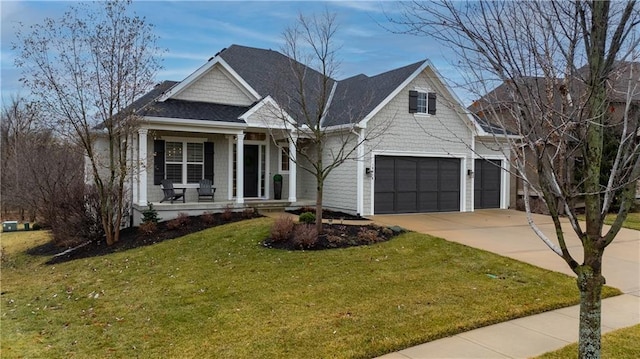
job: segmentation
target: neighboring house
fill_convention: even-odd
[[[131,181],[134,223],[140,223],[140,212],[151,202],[165,221],[182,212],[194,215],[207,211],[267,206],[295,207],[315,204],[316,179],[293,162],[299,152],[309,150],[303,136],[294,141],[283,131],[294,131],[276,118],[291,101],[286,94],[294,91],[279,86],[277,79],[286,75],[291,59],[276,51],[233,45],[220,52],[181,82],[165,81],[134,103],[133,107],[142,118],[134,148],[134,162],[140,164]],[[351,136],[353,141],[369,138],[369,131],[384,129],[380,134],[363,143],[352,157],[334,170],[325,181],[323,205],[328,208],[365,216],[374,214],[452,211],[472,211],[477,208],[508,208],[509,201],[508,153],[496,148],[490,127],[477,122],[461,105],[432,65],[426,60],[370,77],[361,74],[342,80],[331,79],[333,92],[326,105],[329,109],[323,124],[329,131],[325,156],[330,156],[340,137]],[[158,203],[164,197],[159,182],[168,178],[178,187],[186,188],[186,201]],[[196,189],[201,178],[211,178],[216,189],[214,203],[198,202]],[[282,200],[274,200],[273,177],[280,173],[284,180]],[[317,71],[306,68],[309,78],[321,76]],[[296,113],[286,113],[294,122]]]
[[[475,102],[468,108],[476,117],[477,121],[484,124],[499,123],[501,126],[493,125],[493,132],[500,137],[506,132],[513,134],[521,133],[512,112],[519,107],[519,99],[514,94],[516,87],[526,87],[532,89],[532,93],[537,93],[541,96],[547,96],[549,82],[543,77],[526,77],[519,80],[518,86],[513,86],[511,81],[504,82]],[[640,109],[640,62],[616,62],[616,69],[609,80],[610,123],[619,125],[626,106],[629,106],[630,123],[638,128]],[[557,86],[554,90],[553,97],[555,103],[551,106],[558,110],[562,107],[561,98],[565,97],[569,105],[581,103],[584,101],[583,81],[577,77],[571,84],[573,89],[569,94],[563,88],[565,82],[560,79],[555,80]],[[514,170],[510,183],[511,185],[509,202],[519,210],[524,210],[524,181]],[[528,165],[526,169],[526,176],[534,187],[538,185],[537,161],[532,151],[526,151]],[[532,190],[529,194],[533,212],[547,213],[545,203]],[[563,158],[567,171],[567,178],[575,178],[575,161],[580,161],[582,157],[574,156],[570,158]],[[525,130],[530,133],[537,133],[541,138],[548,134],[543,128],[532,125],[533,130],[529,129]],[[636,198],[640,199],[640,178],[637,182]],[[578,70],[578,76],[585,74],[589,70],[585,67]]]

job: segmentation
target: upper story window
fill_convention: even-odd
[[[413,91],[409,91],[409,113],[425,114],[436,115],[436,92],[431,92],[415,91],[411,90]]]

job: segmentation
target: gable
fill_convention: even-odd
[[[472,144],[473,126],[469,121],[463,108],[442,82],[434,71],[426,67],[398,89],[371,118],[367,125],[367,130],[374,134],[378,131],[383,131],[379,138],[374,138],[369,144],[378,151],[410,151],[435,154],[467,154]],[[436,94],[436,115],[425,113],[411,113],[409,104],[410,98],[410,91],[417,90]]]
[[[179,92],[170,97],[174,99],[197,102],[202,102],[215,103],[238,106],[249,106],[255,101],[248,92],[238,83],[218,63],[201,76]]]

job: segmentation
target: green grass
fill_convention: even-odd
[[[636,230],[640,230],[640,212],[634,212],[632,213],[628,213],[627,217],[623,223],[623,227]],[[611,226],[615,220],[616,214],[607,214],[604,223]],[[585,221],[585,216],[580,214],[579,219]]]
[[[620,329],[603,335],[602,340],[602,348],[601,357],[604,359],[635,359],[640,358],[640,325],[636,325],[631,327]],[[536,359],[560,359],[576,357],[578,352],[577,344],[574,343],[556,351],[547,353],[541,356]]]
[[[272,219],[262,218],[222,226],[143,248],[51,266],[41,264],[48,258],[29,256],[20,252],[47,239],[42,232],[28,232],[3,235],[1,241],[6,253],[2,268],[1,329],[2,358],[31,357],[103,358],[180,358],[197,357],[220,358],[369,358],[474,328],[577,303],[578,295],[574,278],[423,234],[408,233],[379,245],[322,251],[291,252],[264,248],[258,243],[268,235]],[[619,294],[615,289],[605,287],[604,296]]]
[[[628,213],[628,215],[626,219],[623,223],[623,227],[636,230],[640,230],[640,212],[636,212],[634,213]],[[615,219],[616,215],[614,214],[608,214],[605,219],[605,223],[609,225],[613,223]]]

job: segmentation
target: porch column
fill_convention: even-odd
[[[289,193],[288,202],[297,202],[297,166],[296,162],[297,150],[296,146],[297,140],[297,135],[292,134],[289,139]]]
[[[129,189],[131,192],[131,205],[139,203],[138,196],[139,194],[137,182],[138,175],[136,172],[137,168],[139,165],[139,160],[138,154],[136,150],[139,143],[137,137],[136,139],[135,134],[131,134],[131,144],[129,148],[128,162],[129,174]]]
[[[137,187],[138,191],[138,204],[141,206],[146,206],[148,201],[147,198],[147,155],[147,139],[148,129],[143,128],[138,130],[138,151],[139,159],[137,169],[137,175],[138,181],[137,186],[131,186],[133,187]]]
[[[244,139],[245,133],[241,132],[236,135],[237,136],[236,147],[236,203],[240,204],[244,204]]]

